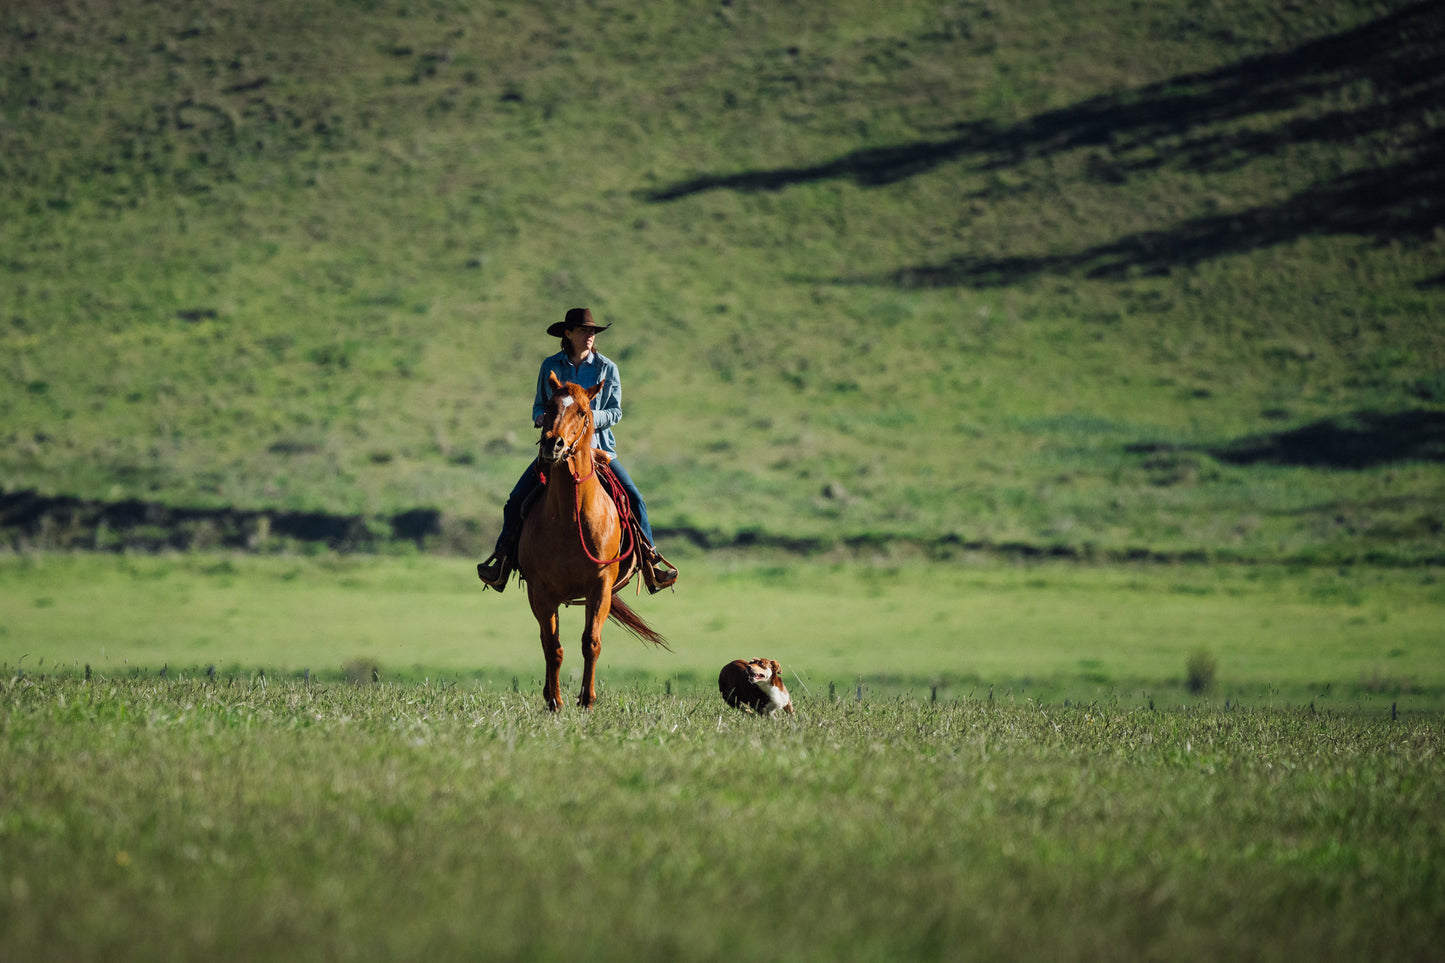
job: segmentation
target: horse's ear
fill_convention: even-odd
[[[605,377],[594,386],[586,390],[589,400],[595,399],[595,398],[601,391],[606,382]]]
[[[561,388],[562,384],[555,371],[551,371],[548,376],[549,380],[549,384],[553,391],[555,391]]]

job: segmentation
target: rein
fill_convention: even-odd
[[[602,559],[593,555],[587,544],[582,525],[581,496],[581,482],[600,475],[594,458],[592,471],[584,478],[580,478],[576,473],[572,473],[575,484],[575,513],[577,520],[579,540],[588,558],[596,564],[610,564],[621,561],[631,555],[635,547],[635,539],[632,532],[630,503],[624,490],[614,474],[610,471],[600,476],[600,481],[604,489],[613,501],[625,539],[620,541],[619,555],[611,559]]]
[[[624,560],[632,554],[635,548],[635,537],[632,532],[630,500],[615,474],[610,471],[599,473],[597,461],[593,456],[591,470],[585,477],[571,469],[571,460],[574,456],[577,442],[573,442],[565,450],[562,458],[556,461],[565,464],[574,482],[574,515],[577,521],[578,537],[586,555],[593,563],[605,565]],[[621,541],[619,554],[611,559],[599,558],[590,551],[583,529],[581,485],[595,477],[599,477],[599,482],[613,501],[625,538]],[[539,467],[539,475],[543,485],[549,484],[546,472]]]

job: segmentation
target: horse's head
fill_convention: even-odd
[[[539,443],[541,460],[553,464],[565,461],[578,451],[589,451],[595,429],[591,402],[601,390],[605,381],[585,390],[574,383],[563,383],[555,373],[548,373],[552,392],[542,419],[542,433]]]

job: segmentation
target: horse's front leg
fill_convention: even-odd
[[[539,599],[529,596],[534,615],[539,625],[541,643],[546,665],[546,676],[543,688],[544,701],[549,710],[558,711],[562,707],[560,683],[560,670],[563,659],[563,648],[561,644],[557,606],[553,603],[550,607]]]
[[[605,580],[600,591],[595,591],[587,600],[585,625],[582,640],[584,663],[581,688],[578,699],[578,706],[590,709],[596,700],[595,679],[597,661],[600,656],[602,628],[610,613],[611,590],[611,580]]]

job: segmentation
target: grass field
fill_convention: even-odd
[[[781,661],[800,700],[856,697],[860,682],[871,697],[997,698],[1172,705],[1198,701],[1186,690],[1189,661],[1202,653],[1214,663],[1214,683],[1205,700],[1265,707],[1307,704],[1372,713],[1445,709],[1445,588],[1434,571],[1223,566],[940,565],[903,562],[767,563],[712,555],[683,561],[685,579],[679,592],[631,601],[672,642],[672,653],[642,645],[615,626],[604,632],[602,691],[634,683],[710,693],[720,666],[736,657],[767,656]],[[484,593],[469,562],[435,557],[266,557],[194,554],[127,557],[83,555],[0,557],[0,658],[9,673],[78,675],[87,668],[108,678],[219,672],[222,678],[341,677],[347,664],[374,666],[390,681],[439,681],[536,691],[543,669],[537,629],[522,592]],[[564,676],[579,669],[580,610],[563,611]]]
[[[453,685],[48,678],[28,676],[0,682],[0,958],[18,960],[344,959],[1001,959],[1433,960],[1445,925],[1439,716],[1405,719],[1220,706],[1168,711],[967,701],[805,701],[796,719],[745,718],[713,698],[665,695],[656,688],[615,690],[593,713],[543,714],[531,695]]]
[[[0,960],[561,959],[1428,960],[1445,940],[1440,722],[1445,711],[1445,110],[1445,21],[1435,0],[1214,1],[684,0],[632,4],[448,0],[5,0],[0,28]],[[541,712],[537,631],[519,591],[484,595],[473,575],[532,444],[528,407],[546,326],[580,303],[615,325],[600,344],[626,375],[621,451],[684,578],[678,594],[637,600],[674,652],[605,633],[597,711]],[[754,654],[780,659],[800,714],[768,722],[727,711],[713,689],[720,664]]]
[[[822,540],[952,537],[1119,556],[1134,550],[1287,561],[1439,561],[1445,426],[1445,204],[1440,21],[1431,3],[1329,1],[1263,10],[1251,2],[912,2],[577,4],[478,2],[34,2],[18,0],[0,9],[0,489],[182,507],[441,515],[435,542],[473,554],[488,546],[501,500],[528,459],[530,395],[547,325],[581,302],[617,326],[602,339],[626,376],[623,452],[664,530]]]

